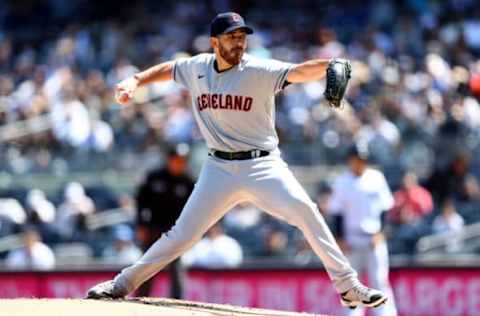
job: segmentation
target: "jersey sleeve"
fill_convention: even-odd
[[[189,58],[180,58],[175,61],[172,71],[172,76],[174,81],[184,86],[188,89],[190,89],[192,85],[192,80],[197,62],[195,58],[191,57]]]
[[[292,68],[293,64],[276,60],[270,59],[266,59],[262,67],[263,72],[262,77],[265,81],[266,86],[265,88],[269,91],[273,91],[273,93],[277,93],[281,91],[285,86],[287,76],[289,72]]]

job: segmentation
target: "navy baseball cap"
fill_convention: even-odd
[[[246,32],[246,34],[253,34],[253,29],[249,26],[246,25],[244,20],[238,13],[232,12],[222,13],[217,15],[212,21],[210,25],[210,33],[211,37],[215,37],[221,34],[225,34],[233,31],[237,29],[244,29]]]

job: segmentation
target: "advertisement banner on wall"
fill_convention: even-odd
[[[240,271],[236,270],[222,271],[192,270],[188,275],[186,298],[189,300],[291,311],[302,311],[314,313],[324,313],[334,315],[342,315],[343,309],[328,277],[323,270],[256,270]],[[399,269],[392,271],[390,277],[394,292],[396,304],[400,316],[466,316],[480,315],[480,269]],[[7,298],[30,297],[55,298],[82,298],[89,287],[99,282],[114,277],[114,272],[47,272],[41,273],[9,272],[0,274],[0,297]],[[169,289],[169,283],[166,274],[160,273],[155,279],[153,296],[166,297]]]

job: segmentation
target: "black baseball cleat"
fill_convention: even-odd
[[[124,298],[128,294],[125,290],[121,289],[115,284],[114,280],[110,280],[98,284],[94,286],[87,291],[86,299],[115,299]]]
[[[354,309],[358,306],[377,307],[383,304],[387,301],[387,297],[380,291],[373,289],[367,287],[361,284],[355,286],[349,290],[341,294],[341,303],[342,305],[351,309]]]

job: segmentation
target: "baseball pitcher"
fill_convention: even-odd
[[[129,104],[137,87],[154,82],[172,80],[185,86],[191,92],[193,113],[209,149],[209,156],[202,169],[194,189],[179,218],[171,230],[161,236],[136,263],[124,269],[112,280],[98,284],[88,291],[87,298],[121,298],[130,293],[201,239],[202,235],[230,209],[238,203],[249,202],[270,214],[299,228],[323,263],[343,305],[352,308],[359,306],[377,307],[386,301],[387,297],[382,292],[363,286],[337,244],[319,211],[281,158],[275,128],[275,95],[288,85],[322,79],[326,74],[327,78],[326,98],[334,108],[340,105],[350,73],[350,64],[344,60],[311,60],[298,64],[255,58],[245,53],[247,46],[247,35],[253,33],[253,29],[245,24],[244,19],[237,13],[229,12],[217,15],[210,24],[210,40],[214,53],[197,55],[193,57],[161,63],[122,81],[116,86],[116,100],[122,104]]]

